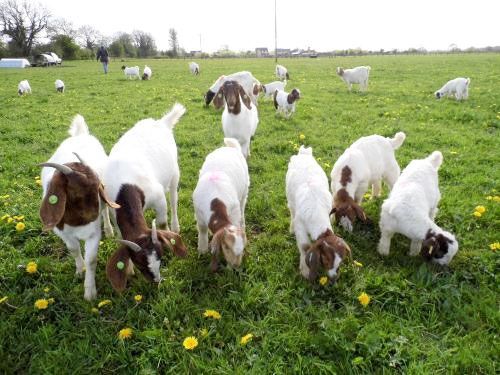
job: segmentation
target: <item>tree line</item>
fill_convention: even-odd
[[[94,58],[97,49],[102,45],[106,46],[110,55],[114,57],[143,57],[162,56],[175,57],[184,55],[185,51],[180,47],[176,30],[172,28],[169,31],[169,39],[170,49],[165,51],[158,50],[154,39],[151,34],[141,30],[135,30],[131,33],[119,32],[112,36],[106,36],[89,24],[77,27],[65,19],[53,17],[48,9],[39,4],[26,0],[2,0],[0,4],[0,57],[30,57],[48,51],[54,52],[64,59],[69,60]]]

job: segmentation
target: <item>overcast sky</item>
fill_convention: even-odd
[[[354,1],[320,0],[277,0],[278,48],[311,48],[320,51],[328,51],[336,49],[359,48],[371,50],[420,48],[433,49],[447,49],[453,43],[462,48],[500,45],[500,0],[358,0]],[[56,17],[63,17],[78,26],[90,24],[107,36],[119,31],[130,32],[136,29],[152,33],[159,50],[169,49],[168,30],[173,27],[178,33],[179,45],[188,51],[200,49],[200,34],[201,38],[201,49],[206,52],[213,52],[226,45],[233,51],[252,50],[259,46],[274,50],[274,0],[242,0],[163,0],[149,1],[127,0],[114,1],[106,0],[40,0],[42,4]]]

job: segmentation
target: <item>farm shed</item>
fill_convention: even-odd
[[[0,61],[0,68],[24,68],[28,66],[30,66],[30,64],[28,60],[23,58],[2,58]]]

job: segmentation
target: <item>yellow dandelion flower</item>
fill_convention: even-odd
[[[36,300],[34,305],[37,309],[41,310],[42,309],[47,309],[49,302],[45,299],[39,299],[37,300]]]
[[[481,206],[477,206],[475,207],[475,211],[476,211],[482,214],[486,212],[486,208],[484,206],[480,205]]]
[[[353,261],[354,265],[355,265],[359,267],[363,267],[363,264],[362,263],[355,260]]]
[[[136,295],[135,294],[134,299],[137,303],[141,302],[143,298],[142,295]]]
[[[475,211],[473,214],[474,216],[479,218],[480,217],[483,215],[478,211]]]
[[[3,221],[9,218],[11,216],[7,214],[6,214],[4,215],[0,218],[0,221]]]
[[[129,339],[131,338],[133,334],[133,330],[130,328],[124,328],[120,330],[118,334],[119,339],[124,340]]]
[[[15,227],[16,229],[16,231],[21,232],[25,229],[25,224],[22,222],[18,222]]]
[[[8,298],[9,297],[5,296],[0,299],[0,304],[4,303]]]
[[[364,292],[358,296],[358,300],[361,304],[361,305],[365,307],[369,304],[371,299],[369,295]]]
[[[324,165],[325,168],[330,168],[331,166],[329,163],[325,162]]]
[[[496,242],[489,245],[489,246],[492,251],[496,251],[496,250],[500,249],[500,242]]]
[[[42,185],[42,184],[41,180],[35,180],[35,183],[40,186]]]
[[[250,333],[248,334],[247,334],[242,337],[241,336],[240,343],[241,345],[245,345],[250,341],[252,340],[253,336],[254,335]]]
[[[15,220],[11,217],[8,217],[7,219],[7,223],[9,223],[9,224],[13,222]]]
[[[50,288],[48,287],[46,287],[46,289],[45,287],[43,291],[46,293],[50,292]]]
[[[498,202],[500,202],[500,196],[494,196],[493,199],[493,201]]]
[[[26,266],[26,272],[32,274],[37,272],[37,264],[34,262],[29,262]]]
[[[367,199],[371,198],[371,194],[369,193],[365,193],[363,197],[366,199]]]
[[[191,336],[186,338],[185,338],[183,342],[183,345],[186,350],[192,350],[198,346],[198,341],[195,337]]]
[[[20,216],[16,216],[12,217],[17,221],[21,221],[24,220],[25,216],[23,215],[18,215]]]
[[[300,134],[299,137],[300,140],[304,140],[306,138],[304,134]]]
[[[98,303],[98,308],[100,308],[104,306],[112,303],[111,300],[107,299],[105,300],[104,300]]]
[[[487,196],[486,199],[489,200],[493,200],[493,196],[489,195],[491,196]]]
[[[204,337],[208,336],[208,330],[206,328],[202,328],[204,329],[201,329],[200,334],[203,338]]]
[[[325,276],[324,276],[320,278],[319,281],[320,285],[325,286],[328,282],[328,278]]]
[[[92,309],[91,307],[91,312],[94,313],[98,313],[99,311],[97,308],[93,307]]]
[[[205,310],[204,314],[204,317],[208,317],[216,319],[221,319],[221,317],[220,313],[215,310]]]

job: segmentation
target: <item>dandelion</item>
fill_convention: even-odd
[[[141,302],[143,298],[142,295],[135,295],[134,298],[135,302],[139,303]]]
[[[494,196],[493,199],[493,201],[498,203],[499,201],[500,203],[500,196]]]
[[[482,215],[479,211],[475,211],[473,214],[474,216],[478,218],[482,216]]]
[[[325,276],[324,276],[320,278],[319,281],[320,285],[325,286],[327,284],[328,280],[329,279]]]
[[[475,211],[476,211],[482,214],[485,213],[486,209],[484,206],[480,205],[475,207]]]
[[[55,301],[55,299],[53,298],[49,298],[48,301],[49,304],[53,304]]]
[[[24,220],[25,216],[23,215],[18,215],[20,216],[16,216],[12,217],[17,221],[21,221]]]
[[[13,218],[9,216],[7,219],[7,223],[9,223],[9,224],[13,222],[15,220]]]
[[[104,306],[112,303],[111,300],[107,299],[105,300],[104,300],[98,303],[98,308],[100,308]]]
[[[495,251],[500,249],[500,242],[496,242],[489,245],[489,246],[492,251]]]
[[[47,287],[42,290],[46,293],[49,293],[50,292],[50,288],[48,287]]]
[[[5,303],[3,302],[7,301],[8,297],[7,296],[3,296],[5,297],[0,298],[0,304]]]
[[[365,307],[369,304],[371,299],[369,295],[364,292],[358,296],[358,300],[363,307]]]
[[[25,229],[25,224],[22,222],[18,222],[15,227],[16,229],[16,231],[21,232]]]
[[[371,194],[369,193],[365,193],[363,197],[366,199],[367,199],[371,198]]]
[[[220,313],[215,310],[205,310],[204,314],[203,315],[208,318],[209,317],[215,319],[221,319],[221,317]]]
[[[0,219],[0,221],[3,221],[9,218],[11,216],[8,214],[3,215]]]
[[[324,165],[325,168],[329,168],[332,166],[327,162],[325,162]]]
[[[94,313],[98,313],[99,311],[97,308],[93,307],[92,309],[91,307],[91,312]]]
[[[362,263],[355,260],[354,259],[353,264],[356,265],[358,267],[363,267],[363,264]]]
[[[493,196],[487,196],[486,199],[489,200],[493,200]],[[0,220],[3,220],[3,216],[2,219]]]
[[[183,340],[183,345],[186,350],[192,350],[198,346],[198,341],[195,337],[191,336],[188,337]]]
[[[304,134],[300,134],[299,137],[299,139],[302,141],[306,139],[304,138],[306,138]]]
[[[34,305],[37,309],[41,310],[43,309],[47,309],[49,302],[45,299],[39,299],[35,301]]]
[[[34,262],[29,262],[26,266],[26,272],[30,274],[36,273],[37,271],[37,264]]]
[[[133,331],[131,328],[124,328],[120,330],[118,334],[119,339],[124,340],[129,339],[132,337]]]
[[[247,334],[240,339],[240,343],[241,345],[245,345],[250,341],[252,340],[253,336],[254,335],[250,333],[248,334]]]

